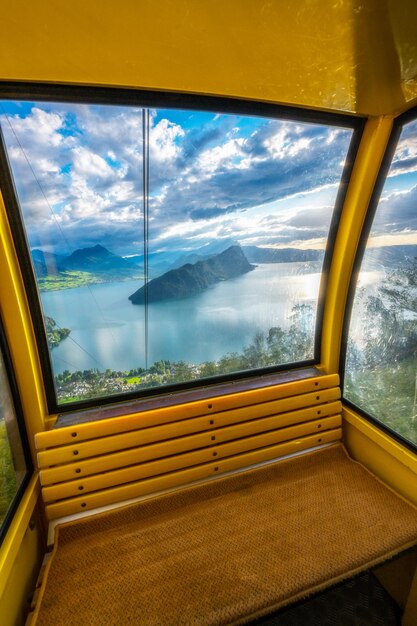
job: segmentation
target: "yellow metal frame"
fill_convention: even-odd
[[[34,512],[40,492],[39,476],[33,476],[20,503],[2,544],[0,547],[0,603],[9,577],[20,549],[21,544],[28,527],[31,518]]]
[[[47,412],[46,402],[40,365],[36,343],[27,298],[9,225],[3,200],[0,192],[0,265],[1,269],[0,286],[0,310],[7,337],[23,410],[30,448],[34,462],[35,458],[34,434],[45,428],[44,423]]]
[[[159,0],[123,0],[115,5],[114,0],[101,0],[99,10],[94,0],[76,0],[59,4],[54,0],[16,0],[3,8],[1,18],[0,55],[2,62],[0,80],[42,81],[90,85],[124,86],[232,96],[241,98],[262,100],[324,110],[335,110],[366,115],[396,114],[417,100],[417,18],[415,0],[365,0],[284,2],[280,0],[265,2],[253,0]]]
[[[343,439],[351,455],[367,467],[376,475],[399,494],[417,505],[417,456],[396,441],[376,426],[349,408],[343,406]]]
[[[354,166],[342,213],[334,250],[327,288],[322,331],[322,357],[321,368],[327,373],[338,372],[344,315],[349,285],[356,253],[369,203],[380,167],[392,129],[393,118],[372,118],[366,124]]]

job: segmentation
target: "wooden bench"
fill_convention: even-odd
[[[77,623],[104,625],[124,623],[188,625],[244,623],[374,566],[417,544],[417,511],[348,457],[340,441],[342,436],[339,376],[318,374],[304,378],[177,404],[170,403],[153,408],[147,402],[140,403],[130,414],[85,422],[85,415],[66,417],[59,427],[36,435],[40,477],[47,518],[57,524],[54,551],[46,571],[33,621],[38,626]],[[86,512],[91,516],[62,524],[62,517]],[[96,512],[107,505],[122,507],[108,512]],[[126,507],[123,503],[141,500]]]
[[[417,544],[417,510],[387,488],[360,465],[349,458],[341,444],[337,443],[309,453],[203,483],[107,512],[57,526],[53,555],[49,563],[32,623],[37,626],[130,624],[176,626],[183,624],[194,626],[244,623],[276,610],[377,565]]]
[[[322,375],[278,385],[272,385],[262,390],[251,390],[168,407],[148,410],[113,418],[54,429],[35,435],[43,498],[49,520],[142,496],[185,484],[333,442],[341,438],[341,407],[338,375]]]

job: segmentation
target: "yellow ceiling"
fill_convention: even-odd
[[[369,115],[396,114],[417,103],[417,0],[70,0],[2,0],[0,25],[0,79],[112,85],[236,96]]]

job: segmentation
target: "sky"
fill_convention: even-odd
[[[176,250],[193,251],[215,241],[232,240],[247,245],[283,247],[320,248],[324,246],[352,133],[350,129],[257,117],[178,110],[150,109],[149,167],[150,185],[149,212],[149,248],[151,252]],[[142,108],[78,104],[0,102],[0,121],[31,247],[64,254],[99,243],[115,253],[125,256],[143,253]],[[384,207],[383,216],[375,221],[375,237],[389,233],[399,238],[417,234],[417,146],[413,140],[416,129],[408,128],[402,137],[381,202]]]
[[[372,227],[369,247],[384,245],[407,244],[417,244],[417,120],[405,125],[401,133],[382,193]]]

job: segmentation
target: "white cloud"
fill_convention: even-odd
[[[73,170],[78,176],[85,178],[94,177],[102,178],[113,177],[114,171],[107,163],[104,158],[83,146],[78,146],[72,150]]]
[[[237,116],[206,115],[207,124],[198,129],[191,129],[151,112],[150,147],[150,202],[153,245],[183,242],[183,246],[227,236],[247,242],[287,239],[302,240],[310,225],[299,212],[299,224],[288,219],[300,210],[295,207],[285,214],[284,199],[294,199],[321,194],[325,191],[334,199],[345,153],[348,145],[350,131],[260,119],[243,128]],[[11,116],[15,136],[7,129],[9,121],[2,119],[12,164],[32,241],[39,241],[47,231],[70,242],[97,241],[122,254],[133,252],[142,215],[142,111],[138,108],[60,104],[50,111],[53,105],[35,106],[24,116]],[[64,235],[57,233],[57,221]],[[266,207],[270,207],[270,215],[266,218]],[[21,140],[24,153],[15,139]]]

